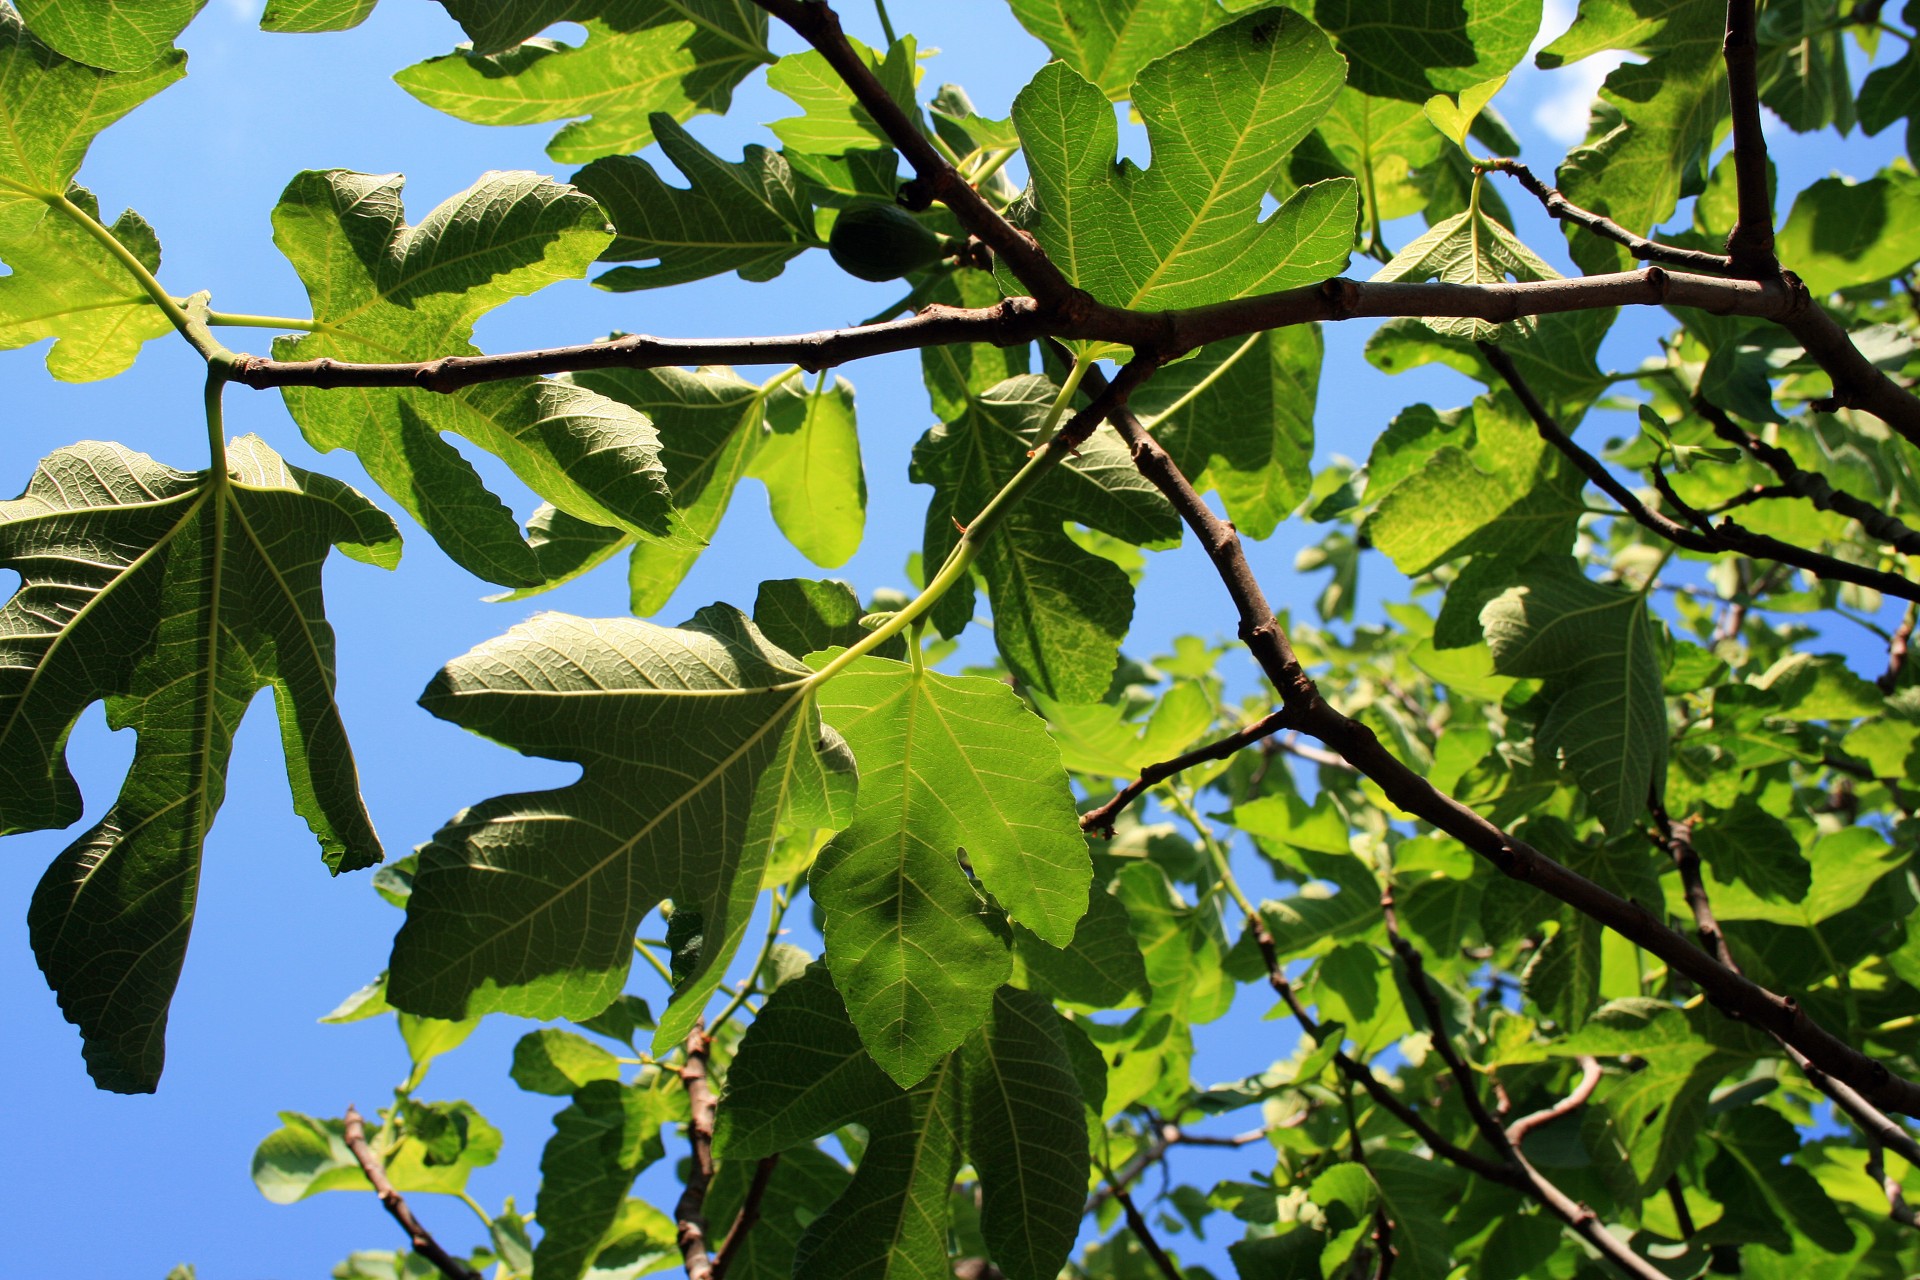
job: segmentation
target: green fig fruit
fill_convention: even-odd
[[[896,205],[874,203],[852,207],[842,212],[833,224],[829,239],[829,253],[837,264],[859,279],[877,282],[892,280],[932,265],[946,253],[946,240]]]

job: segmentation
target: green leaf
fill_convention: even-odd
[[[843,379],[824,374],[809,391],[797,379],[784,384],[766,400],[769,432],[762,437],[747,472],[765,484],[774,521],[791,544],[816,565],[831,569],[845,564],[859,548],[865,524],[867,490],[856,427],[853,386]]]
[[[1661,661],[1644,594],[1592,582],[1571,559],[1534,561],[1523,571],[1519,582],[1486,605],[1480,615],[1499,674],[1544,679],[1551,704],[1538,728],[1539,749],[1560,755],[1608,831],[1618,835],[1635,827],[1653,790],[1664,781],[1668,734]]]
[[[1717,1118],[1711,1134],[1719,1153],[1707,1166],[1705,1181],[1709,1192],[1729,1209],[1729,1218],[1764,1226],[1760,1239],[1776,1246],[1789,1244],[1778,1224],[1787,1223],[1828,1253],[1847,1253],[1853,1249],[1853,1232],[1829,1195],[1805,1168],[1789,1160],[1800,1148],[1800,1138],[1788,1120],[1763,1106],[1747,1106],[1730,1109]]]
[[[542,587],[553,586],[601,561],[632,542],[629,576],[632,611],[644,616],[661,610],[718,530],[739,480],[746,475],[767,432],[767,405],[776,385],[756,386],[723,367],[694,371],[668,368],[656,370],[606,370],[574,375],[573,382],[630,407],[653,422],[661,435],[661,455],[673,496],[669,528],[665,535],[627,538],[608,528],[591,537],[570,531],[570,542],[577,550]]]
[[[1136,76],[1147,64],[1201,37],[1230,19],[1217,0],[1010,0],[1014,16],[1058,58],[1116,102],[1128,98]]]
[[[348,30],[360,25],[373,11],[378,0],[268,0],[259,22],[263,31],[285,33],[310,33]]]
[[[543,1231],[534,1256],[535,1273],[545,1280],[579,1280],[619,1219],[635,1176],[665,1154],[660,1130],[667,1121],[686,1118],[685,1095],[676,1079],[664,1076],[652,1084],[623,1085],[614,1079],[592,1080],[575,1092],[572,1104],[558,1114],[541,1159],[541,1183],[536,1215]]]
[[[547,16],[548,23],[563,17],[585,26],[588,38],[578,48],[548,39],[525,39],[496,53],[477,53],[468,47],[397,72],[394,80],[421,102],[468,122],[492,125],[519,125],[571,119],[548,143],[547,152],[556,161],[573,164],[642,149],[656,139],[655,113],[683,122],[701,111],[726,112],[734,88],[757,67],[775,60],[766,47],[767,16],[745,0],[588,0]]]
[[[1812,183],[1798,194],[1776,245],[1782,264],[1796,272],[1811,291],[1821,295],[1905,273],[1920,254],[1920,176],[1891,168],[1872,179],[1856,183],[1840,177],[1828,177]]]
[[[291,1204],[323,1192],[341,1190],[372,1192],[372,1188],[344,1139],[344,1119],[319,1119],[294,1112],[280,1112],[281,1127],[261,1142],[252,1159],[252,1178],[263,1195],[274,1204]],[[456,1120],[465,1137],[453,1159],[431,1159],[427,1144],[408,1130],[397,1145],[383,1154],[390,1183],[402,1193],[457,1193],[463,1190],[473,1168],[493,1163],[501,1146],[501,1135],[465,1102],[432,1104],[443,1118]],[[364,1130],[377,1151],[384,1145],[379,1124],[367,1123]]]
[[[836,647],[849,647],[868,634],[860,621],[866,612],[854,590],[844,582],[801,579],[770,580],[760,584],[753,613],[755,624],[768,639],[794,655],[805,655]],[[877,656],[905,659],[905,642],[883,643]]]
[[[1313,422],[1321,372],[1323,343],[1318,326],[1296,326],[1215,344],[1166,369],[1131,399],[1134,408],[1147,418],[1155,436],[1198,489],[1219,491],[1229,517],[1244,537],[1266,539],[1305,498],[1310,487],[1314,437]]]
[[[12,271],[0,279],[0,350],[26,346],[49,337],[55,340],[47,354],[48,371],[63,381],[83,382],[114,376],[131,366],[143,343],[172,331],[172,324],[118,260],[78,223],[52,212],[19,236],[0,242],[0,258]],[[127,209],[109,229],[150,271],[158,269],[161,248],[151,227],[135,212]],[[67,190],[68,199],[98,221],[99,209],[91,193],[75,185]]]
[[[1124,866],[1117,880],[1117,895],[1124,906],[1152,993],[1149,1010],[1168,1013],[1183,1024],[1197,1025],[1215,1021],[1229,1011],[1236,985],[1223,967],[1229,947],[1218,911],[1209,903],[1190,905],[1182,900],[1163,870],[1155,862],[1137,861]]]
[[[207,0],[18,0],[17,10],[33,34],[63,56],[93,67],[119,72],[142,72],[173,51],[173,42],[205,5]]]
[[[1581,480],[1539,436],[1511,394],[1501,393],[1477,399],[1471,411],[1446,424],[1423,405],[1407,411],[1377,443],[1369,468],[1368,496],[1378,504],[1363,526],[1368,537],[1403,573],[1420,573],[1463,555],[1527,557],[1569,550],[1582,511]],[[1373,482],[1375,465],[1383,484]]]
[[[946,1278],[947,1195],[960,1155],[963,1096],[959,1054],[947,1057],[911,1091],[901,1091],[866,1051],[824,962],[774,992],[745,1034],[728,1077],[728,1092],[718,1111],[714,1150],[719,1161],[746,1161],[788,1150],[852,1123],[867,1129],[869,1141],[850,1186],[810,1225],[799,1245],[794,1274],[800,1280],[833,1276]]]
[[[1316,156],[1311,139],[1295,152],[1287,169],[1294,183],[1303,184],[1342,173],[1360,180],[1363,222],[1369,227],[1425,210],[1430,202],[1430,169],[1439,162],[1445,142],[1420,107],[1403,101],[1364,94],[1350,85],[1340,91],[1315,132],[1326,151]]]
[[[863,768],[854,820],[820,855],[809,883],[824,916],[829,961],[854,1023],[877,1061],[896,1081],[915,1083],[986,1018],[996,989],[1011,975],[1010,958],[984,917],[985,905],[968,872],[1011,918],[1053,946],[1067,945],[1087,907],[1091,865],[1059,756],[1042,723],[1001,681],[934,674],[884,659],[862,658],[820,692],[821,714],[844,735]]]
[[[1457,99],[1444,94],[1436,95],[1426,101],[1422,110],[1433,125],[1465,151],[1469,135],[1491,100],[1505,85],[1508,76],[1504,74],[1461,90]]]
[[[52,863],[35,892],[28,919],[35,953],[69,1020],[80,1026],[90,1072],[101,1086],[124,1092],[151,1092],[160,1077],[167,1007],[184,957],[206,834],[221,803],[233,734],[258,690],[273,687],[294,806],[314,833],[333,872],[369,867],[381,858],[334,699],[333,638],[321,602],[321,566],[330,547],[388,567],[398,559],[398,536],[390,520],[344,483],[290,467],[253,436],[231,445],[228,478],[179,472],[120,446],[83,442],[44,458],[22,497],[0,505],[0,564],[21,574],[20,588],[0,613],[0,830],[21,831],[68,826],[82,815],[82,798],[63,757],[67,734],[88,704],[105,698],[110,725],[139,733],[134,761],[114,806]]]
[[[495,173],[441,204],[417,226],[404,225],[399,180],[334,170],[296,175],[273,213],[276,243],[292,262],[308,289],[320,330],[301,337],[275,340],[280,359],[405,360],[478,353],[469,340],[475,320],[494,307],[558,280],[579,277],[608,240],[597,205],[571,188],[529,173]],[[665,533],[670,503],[654,429],[644,416],[575,385],[529,378],[483,384],[448,395],[413,389],[284,389],[287,406],[314,448],[352,448],[374,479],[429,531],[456,562],[490,581],[525,587],[541,581],[535,553],[523,540],[512,516],[441,433],[459,434],[500,457],[531,489],[575,517],[632,532]]]
[[[1034,182],[1023,220],[1068,278],[1103,302],[1146,310],[1202,305],[1325,279],[1341,272],[1348,260],[1357,211],[1356,184],[1341,179],[1300,189],[1263,221],[1260,197],[1292,149],[1323,116],[1342,82],[1342,62],[1322,32],[1289,10],[1271,9],[1247,15],[1145,69],[1132,92],[1152,147],[1153,165],[1143,172],[1129,161],[1114,164],[1118,129],[1106,95],[1064,63],[1049,64],[1019,95],[1012,109]],[[1205,95],[1187,91],[1197,81],[1209,85]]]
[[[593,621],[543,614],[448,665],[421,696],[428,711],[529,754],[579,763],[580,780],[553,791],[496,797],[463,812],[425,847],[404,926],[396,939],[388,997],[399,1007],[442,1018],[505,1010],[537,1018],[593,1016],[623,988],[638,922],[665,898],[699,916],[706,941],[656,1033],[656,1045],[678,1043],[718,978],[751,913],[763,862],[783,825],[800,814],[825,817],[849,782],[850,761],[817,727],[803,668],[727,606],[712,606],[679,630],[627,619]]]
[[[1402,249],[1372,277],[1375,281],[1434,280],[1456,284],[1484,285],[1557,279],[1559,274],[1498,221],[1476,205],[1440,222]],[[1471,317],[1424,319],[1423,325],[1444,336],[1453,336],[1475,341],[1492,341],[1510,329],[1523,334],[1530,325],[1524,320],[1501,324]]]
[[[1567,1031],[1579,1031],[1600,999],[1603,930],[1600,925],[1568,908],[1558,912],[1559,929],[1537,949],[1522,975],[1523,992],[1531,1003]]]
[[[776,278],[790,259],[818,243],[812,206],[784,156],[755,145],[746,146],[740,163],[727,162],[708,150],[668,116],[653,117],[655,141],[688,181],[686,187],[668,185],[646,160],[625,154],[596,160],[574,176],[574,184],[599,202],[614,225],[615,237],[599,257],[606,262],[646,262],[652,265],[619,267],[596,278],[598,287],[618,291],[663,287],[731,271],[752,282]]]
[[[1339,1276],[1356,1249],[1365,1241],[1373,1225],[1372,1216],[1379,1198],[1377,1189],[1365,1165],[1348,1162],[1333,1165],[1317,1175],[1307,1189],[1309,1198],[1325,1215],[1327,1240],[1321,1251],[1319,1273],[1325,1277]]]
[[[1643,235],[1672,214],[1679,199],[1705,188],[1709,155],[1728,105],[1723,56],[1724,13],[1682,0],[1584,0],[1572,28],[1541,50],[1536,62],[1543,68],[1558,67],[1612,48],[1647,56],[1645,62],[1629,62],[1607,75],[1585,143],[1570,151],[1558,174],[1558,184],[1570,201],[1606,216]],[[1571,241],[1575,260],[1587,271],[1623,270],[1631,263],[1622,247],[1579,233]]]
[[[883,149],[891,154],[893,147],[887,134],[855,98],[852,91],[817,50],[783,56],[767,73],[768,86],[792,99],[806,114],[772,122],[770,129],[789,151],[811,155],[836,156],[855,151]],[[914,94],[918,75],[916,43],[910,35],[890,48],[883,57],[856,39],[848,39],[853,52],[871,69],[892,98],[911,118],[919,116]]]
[[[1123,442],[1104,425],[1065,463],[1036,484],[983,547],[978,564],[993,604],[996,642],[1009,667],[1027,686],[1061,702],[1093,702],[1105,695],[1132,615],[1132,587],[1118,566],[1078,546],[1062,529],[1069,520],[1135,543],[1178,538],[1179,524],[1169,504],[1137,471]],[[972,399],[958,420],[932,428],[915,447],[912,478],[936,486],[925,523],[924,562],[939,565],[958,542],[959,532],[1024,465],[1058,391],[1045,377],[1028,376],[1005,381]],[[948,635],[958,631],[971,612],[965,586],[948,594],[961,598],[957,618],[935,618]]]
[[[1712,814],[1695,826],[1693,839],[1696,849],[1707,862],[1715,878],[1726,882],[1741,881],[1760,899],[1794,904],[1804,901],[1811,886],[1811,870],[1790,828],[1749,796],[1744,794],[1728,812]]]
[[[1920,121],[1916,121],[1915,103],[1920,103],[1920,52],[1909,42],[1900,58],[1869,73],[1861,84],[1856,105],[1859,122],[1866,133],[1875,135],[1899,118],[1908,119],[1907,144],[1909,158],[1920,156]]]
[[[1723,921],[1752,920],[1800,927],[1803,931],[1859,904],[1874,884],[1906,863],[1910,852],[1889,843],[1880,833],[1860,825],[1818,837],[1803,852],[1812,873],[1805,893],[1786,900],[1761,895],[1747,883],[1722,879],[1722,866],[1709,864],[1707,885],[1716,916]]]
[[[620,1064],[612,1054],[583,1037],[562,1030],[550,1028],[529,1033],[516,1042],[510,1076],[521,1089],[560,1097],[572,1094],[594,1080],[619,1080]]]
[[[981,1227],[991,1258],[1011,1280],[1053,1280],[1060,1273],[1078,1233],[1087,1188],[1089,1149],[1081,1095],[1066,1037],[1072,1034],[1046,997],[1004,987],[996,994],[991,1018],[967,1043],[964,1054],[966,1097],[966,1150],[982,1185]]]
[[[937,419],[953,423],[967,412],[973,399],[1006,380],[1030,373],[1030,345],[1003,347],[980,343],[933,346],[921,350],[922,374]],[[927,292],[928,301],[954,306],[983,307],[996,305],[1003,296],[989,273],[971,270],[960,270],[937,277]]]
[[[1423,104],[1435,92],[1457,93],[1509,73],[1524,55],[1540,28],[1542,0],[1449,0],[1436,6],[1427,0],[1318,0],[1302,9],[1336,39],[1349,64],[1349,81],[1362,92]]]
[[[1140,950],[1131,932],[1127,910],[1120,900],[1096,882],[1090,886],[1088,909],[1065,948],[1053,948],[1022,926],[1014,926],[1014,949],[1032,988],[1062,1002],[1088,1009],[1111,1009],[1144,1002],[1151,992]]]
[[[45,202],[68,189],[96,135],[185,74],[186,56],[176,51],[126,73],[100,69],[66,59],[28,32],[19,15],[8,7],[0,7],[0,121],[6,126],[0,129],[0,245],[30,230],[43,217],[53,217]]]

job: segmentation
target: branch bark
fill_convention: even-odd
[[[711,1280],[723,1280],[754,1225],[758,1222],[765,1194],[779,1161],[779,1152],[758,1160],[746,1194],[732,1224],[715,1256],[711,1271]]]
[[[1224,759],[1286,727],[1287,715],[1283,708],[1210,745],[1198,748],[1166,761],[1145,766],[1136,777],[1106,802],[1081,816],[1079,825],[1083,831],[1111,838],[1114,832],[1114,822],[1118,815],[1154,785],[1198,764]]]
[[[481,1280],[479,1273],[447,1252],[417,1219],[401,1194],[391,1184],[380,1156],[373,1151],[365,1136],[364,1119],[353,1105],[346,1109],[343,1140],[355,1158],[383,1206],[408,1235],[410,1245],[414,1252],[425,1258],[450,1280]]]
[[[688,1095],[690,1113],[687,1131],[692,1149],[688,1177],[674,1212],[677,1242],[689,1280],[715,1280],[715,1264],[709,1249],[708,1226],[705,1217],[705,1199],[713,1174],[712,1142],[717,1102],[709,1080],[710,1039],[703,1023],[696,1023],[685,1042],[686,1060],[678,1072]]]
[[[1515,178],[1523,188],[1538,199],[1551,217],[1580,227],[1602,238],[1623,246],[1637,259],[1692,271],[1726,272],[1734,268],[1729,256],[1662,244],[1632,232],[1617,222],[1574,204],[1556,187],[1551,187],[1537,177],[1527,165],[1517,159],[1499,158],[1484,163],[1486,171],[1502,173]]]
[[[1756,0],[1728,0],[1723,52],[1729,83],[1738,216],[1726,243],[1734,271],[1758,279],[1773,277],[1780,271],[1774,251],[1773,217],[1766,144],[1761,122],[1757,64]]]
[[[1920,1086],[1899,1076],[1814,1022],[1795,1001],[1762,987],[1695,946],[1644,905],[1622,898],[1518,839],[1432,784],[1388,751],[1369,728],[1328,704],[1300,663],[1244,556],[1238,533],[1209,509],[1185,476],[1124,405],[1108,414],[1144,476],[1167,496],[1215,566],[1240,616],[1239,632],[1300,728],[1326,744],[1374,781],[1394,804],[1450,835],[1503,872],[1571,906],[1653,954],[1689,980],[1723,1013],[1769,1032],[1877,1108],[1920,1116]],[[1096,373],[1084,381],[1087,394],[1100,395],[1106,381]]]

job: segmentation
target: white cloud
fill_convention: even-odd
[[[1608,52],[1595,55],[1571,66],[1554,71],[1549,82],[1553,87],[1552,92],[1536,106],[1533,115],[1534,123],[1555,141],[1569,147],[1586,136],[1591,106],[1605,77],[1626,59],[1618,52]]]

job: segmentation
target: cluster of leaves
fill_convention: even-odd
[[[851,385],[791,368],[756,384],[725,368],[604,368],[461,388],[287,385],[290,416],[315,449],[345,449],[454,562],[521,601],[628,552],[633,618],[532,617],[445,666],[421,698],[426,710],[518,751],[581,766],[570,786],[477,801],[373,881],[404,913],[388,968],[330,1019],[395,1018],[412,1066],[376,1125],[285,1112],[253,1168],[275,1202],[341,1189],[458,1194],[504,1139],[469,1103],[421,1098],[428,1067],[489,1014],[544,1020],[514,1051],[517,1085],[561,1099],[531,1215],[507,1202],[465,1265],[532,1280],[613,1280],[711,1260],[736,1277],[1202,1277],[1173,1259],[1233,1220],[1240,1277],[1577,1275],[1601,1266],[1588,1236],[1523,1178],[1475,1176],[1448,1152],[1499,1163],[1480,1114],[1516,1126],[1523,1156],[1653,1272],[1902,1276],[1920,1265],[1901,1156],[1840,1119],[1779,1043],[1712,1010],[1685,975],[1408,813],[1347,760],[1281,733],[1171,772],[1094,842],[1078,819],[1143,771],[1261,722],[1272,701],[1229,694],[1227,651],[1190,637],[1146,663],[1124,654],[1146,550],[1177,543],[1181,519],[1113,426],[1054,437],[1091,365],[1127,346],[1083,337],[1058,345],[941,344],[920,354],[935,424],[914,448],[911,478],[933,491],[906,593],[787,578],[672,627],[651,620],[716,534],[740,479],[761,479],[782,533],[825,570],[860,546],[866,498]],[[1920,890],[1908,867],[1920,766],[1920,692],[1879,592],[1723,549],[1713,517],[1858,569],[1904,574],[1920,495],[1911,444],[1835,397],[1831,375],[1769,322],[1674,308],[1676,327],[1636,369],[1602,370],[1608,308],[1508,321],[1408,316],[1378,326],[1365,353],[1386,374],[1437,363],[1485,386],[1469,405],[1406,407],[1357,461],[1313,467],[1321,335],[1303,324],[1211,344],[1152,377],[1130,403],[1169,457],[1252,540],[1296,516],[1325,530],[1298,567],[1332,574],[1291,641],[1325,695],[1437,788],[1654,918],[1712,927],[1745,972],[1902,1075],[1920,1063]],[[0,620],[0,822],[8,832],[70,825],[81,811],[65,737],[94,700],[140,741],[117,803],[52,864],[29,909],[35,950],[103,1088],[151,1090],[234,730],[254,692],[273,688],[294,800],[335,873],[380,861],[338,712],[319,572],[329,549],[392,568],[399,534],[370,499],[220,429],[224,312],[160,291],[158,235],[131,210],[109,226],[76,178],[92,137],[185,73],[173,42],[200,2],[0,4],[0,348],[44,341],[56,378],[106,378],[176,327],[209,355],[210,466],[184,473],[116,444],[56,451],[0,515],[0,563],[22,577]],[[1540,1],[1011,0],[1015,16],[1056,55],[995,121],[950,84],[923,99],[915,41],[844,46],[902,119],[1094,301],[1145,312],[1200,307],[1327,280],[1370,255],[1376,280],[1492,287],[1559,276],[1518,234],[1491,162],[1519,149],[1491,103],[1539,31]],[[901,258],[902,303],[984,307],[1027,291],[1006,260],[987,264],[950,208],[904,209],[896,128],[816,50],[775,57],[765,11],[745,0],[445,0],[470,43],[398,76],[423,103],[483,125],[566,121],[548,147],[573,180],[496,172],[409,224],[397,180],[338,170],[295,175],[272,218],[314,311],[274,347],[280,360],[376,363],[467,356],[483,313],[560,280],[641,291],[731,272],[763,282],[810,248],[885,274],[887,247],[834,237],[843,215],[885,207],[941,249]],[[1624,229],[1681,248],[1716,254],[1740,215],[1719,6],[1586,0],[1539,66],[1625,52],[1555,180],[1564,199]],[[1920,177],[1903,158],[1863,182],[1828,177],[1794,195],[1778,253],[1880,370],[1914,380]],[[1759,14],[1759,98],[1792,130],[1886,130],[1920,101],[1914,7],[1777,0]],[[1282,992],[1303,1032],[1292,1052],[1223,1085],[1192,1081],[1193,1028],[1225,1018],[1246,986]],[[760,71],[799,111],[734,162],[681,127]],[[1203,1187],[1172,1177],[1143,1211],[1145,1175],[1207,1140],[1246,1151],[1245,1175]],[[445,434],[497,455],[545,504],[523,529]],[[374,0],[272,0],[268,30],[335,30],[363,21]],[[631,1194],[678,1125],[694,1150],[674,1214]],[[1859,625],[1891,644],[1890,669],[1872,681],[1820,649],[1832,625]],[[426,1253],[368,1250],[340,1264],[344,1280],[447,1272]],[[985,589],[993,662],[940,673]],[[1633,412],[1641,431],[1594,454],[1568,439],[1591,411]],[[1625,268],[1624,243],[1569,226],[1572,260],[1590,274]],[[1683,548],[1620,499],[1630,481],[1701,532]],[[1386,561],[1406,597],[1357,623],[1358,575]],[[1152,162],[1118,161],[1117,101],[1144,123]],[[665,985],[657,1012],[631,991],[637,954]],[[805,898],[820,955],[779,938]],[[1905,41],[1858,85],[1847,60]],[[561,21],[585,26],[578,48],[541,35]],[[741,960],[757,909],[770,919],[757,955]],[[656,142],[684,186],[635,153]]]

